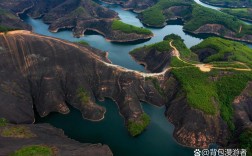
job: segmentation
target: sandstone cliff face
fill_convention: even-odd
[[[8,124],[8,125],[1,127],[0,127],[0,155],[9,155],[15,151],[23,147],[27,146],[36,145],[40,145],[47,146],[53,148],[55,156],[68,156],[72,155],[79,156],[96,156],[100,155],[105,156],[111,156],[113,155],[111,151],[107,145],[95,144],[83,144],[66,137],[63,131],[59,129],[57,129],[53,127],[48,124],[38,124],[32,125],[34,124],[24,125],[18,125]],[[4,130],[7,130],[11,128],[15,128],[16,127],[21,127],[26,130],[29,134],[30,136],[32,133],[32,137],[27,137],[15,136],[9,137],[2,135],[1,134]]]
[[[139,101],[145,101],[157,105],[163,105],[164,101],[151,82],[145,82],[145,77],[153,76],[159,78],[164,76],[161,74],[159,75],[145,74],[125,69],[116,65],[112,65],[106,57],[106,53],[103,53],[90,47],[72,43],[53,38],[37,35],[27,31],[15,31],[0,35],[0,83],[0,115],[13,123],[32,123],[34,119],[33,107],[35,106],[40,116],[45,116],[52,112],[68,113],[69,111],[67,104],[70,104],[80,110],[85,118],[92,120],[98,120],[102,119],[106,110],[95,103],[95,99],[103,100],[106,96],[112,99],[118,104],[120,112],[126,119],[126,124],[129,119],[138,119],[143,112]],[[88,96],[87,100],[83,101],[79,94],[80,87],[84,89]]]

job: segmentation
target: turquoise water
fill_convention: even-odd
[[[104,120],[98,122],[94,122],[82,119],[81,113],[77,110],[71,107],[71,112],[67,115],[63,115],[54,113],[50,115],[45,118],[40,119],[36,122],[45,122],[50,123],[56,127],[64,129],[65,134],[73,139],[83,142],[94,143],[101,143],[109,145],[112,151],[115,156],[188,156],[193,155],[193,150],[182,146],[177,144],[172,136],[172,134],[174,127],[170,124],[168,122],[164,115],[165,108],[163,107],[159,108],[145,103],[142,104],[145,112],[151,117],[151,122],[147,129],[139,136],[135,138],[130,136],[124,126],[124,122],[123,117],[119,114],[118,109],[114,102],[111,100],[107,100],[104,102],[99,102],[97,103],[107,108]]]
[[[161,29],[148,28],[153,32],[155,36],[150,40],[146,42],[139,44],[128,44],[112,43],[107,41],[103,36],[96,34],[86,35],[80,38],[74,38],[71,31],[61,31],[57,33],[52,33],[48,31],[48,25],[43,23],[41,19],[33,19],[29,17],[22,18],[28,23],[33,26],[33,31],[39,34],[41,34],[71,41],[86,41],[92,46],[101,50],[109,52],[109,59],[115,64],[131,69],[140,71],[144,71],[143,67],[139,65],[128,55],[129,51],[141,46],[158,42],[162,41],[165,36],[169,34],[174,33],[179,35],[185,40],[185,44],[190,47],[198,43],[203,39],[199,38],[193,37],[187,34],[183,30],[182,25],[169,25]],[[114,10],[119,13],[119,16],[123,22],[140,27],[144,27],[140,21],[136,18],[136,14],[132,12],[123,10],[120,6],[116,5],[109,5],[109,8]]]
[[[107,99],[103,102],[96,102],[99,104],[107,108],[104,120],[98,122],[94,122],[83,119],[80,112],[74,108],[70,107],[70,114],[64,115],[57,113],[53,113],[44,118],[37,118],[37,123],[45,122],[53,125],[56,127],[63,129],[66,135],[71,138],[86,143],[101,143],[109,145],[115,156],[193,156],[193,149],[181,146],[174,140],[173,135],[174,126],[164,117],[165,107],[158,107],[144,103],[142,105],[143,109],[151,118],[151,123],[145,131],[141,135],[136,138],[131,137],[124,126],[124,122],[123,118],[119,113],[117,105],[111,100]],[[133,49],[141,46],[158,42],[163,40],[163,37],[169,34],[174,33],[180,35],[185,40],[185,44],[190,47],[199,43],[203,38],[197,38],[189,35],[184,32],[181,25],[169,25],[160,29],[149,28],[155,35],[152,39],[144,43],[126,44],[112,43],[107,41],[100,35],[93,33],[88,33],[84,36],[80,38],[74,38],[71,31],[63,31],[56,33],[52,33],[48,31],[48,25],[44,24],[41,19],[33,19],[24,15],[23,20],[32,26],[34,32],[48,36],[59,38],[70,41],[86,41],[92,46],[101,50],[109,52],[109,58],[113,63],[133,70],[144,71],[143,67],[132,60],[128,53]],[[126,11],[117,5],[113,5],[101,4],[119,13],[119,16],[123,22],[137,26],[144,27],[140,21],[136,18],[136,14],[130,11]]]

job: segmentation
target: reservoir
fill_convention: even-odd
[[[193,156],[193,149],[182,146],[177,143],[173,137],[174,126],[170,123],[168,121],[164,114],[165,110],[165,107],[158,107],[145,103],[141,103],[144,110],[151,118],[151,123],[141,135],[135,138],[130,136],[124,125],[124,119],[119,113],[117,105],[111,99],[107,99],[103,102],[96,101],[98,104],[106,107],[107,111],[103,120],[98,122],[94,122],[83,119],[81,114],[77,109],[70,107],[70,114],[64,115],[57,113],[52,113],[44,118],[37,117],[36,123],[49,123],[58,128],[62,128],[68,137],[84,143],[98,143],[107,144],[111,149],[115,156]],[[89,43],[89,45],[109,53],[109,59],[115,64],[122,66],[126,68],[145,72],[144,67],[138,64],[132,59],[128,53],[135,48],[162,41],[165,36],[173,33],[177,34],[183,38],[187,46],[190,47],[197,44],[202,41],[203,36],[201,37],[194,37],[188,34],[183,31],[183,25],[175,24],[168,25],[163,28],[156,29],[154,28],[148,28],[154,33],[154,37],[148,41],[141,43],[132,43],[128,44],[122,43],[113,43],[109,42],[101,35],[91,32],[87,32],[82,38],[74,38],[71,31],[61,31],[57,33],[52,33],[48,31],[48,25],[43,23],[42,19],[33,19],[25,15],[21,18],[33,27],[33,31],[39,34],[50,36],[74,42],[83,41]],[[122,21],[125,23],[141,27],[146,27],[135,17],[138,15],[130,11],[123,10],[119,5],[110,5],[99,2],[97,2],[117,12]],[[218,9],[215,6],[214,9]]]

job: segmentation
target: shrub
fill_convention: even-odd
[[[139,119],[130,119],[128,122],[128,123],[127,127],[129,132],[132,136],[136,136],[142,133],[142,130],[143,132],[145,128],[149,125],[150,121],[150,117],[145,113],[143,113],[140,117]]]

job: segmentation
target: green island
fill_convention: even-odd
[[[29,145],[31,146],[26,146],[21,148],[10,155],[11,156],[53,156],[54,154],[53,149],[47,146],[43,145]]]
[[[199,5],[192,1],[181,0],[175,1],[177,0],[160,0],[158,3],[142,12],[139,17],[143,23],[150,26],[159,27],[166,25],[166,21],[174,19],[179,18],[183,19],[184,23],[184,30],[193,33],[197,33],[197,29],[208,24],[216,24],[221,25],[226,29],[215,35],[225,36],[230,35],[229,31],[233,32],[237,38],[241,38],[245,35],[252,35],[252,26],[245,24],[236,17],[225,13],[216,11]],[[175,13],[172,10],[176,9],[177,6],[177,9]]]
[[[234,16],[240,19],[245,21],[252,22],[252,8],[231,8],[233,9],[229,8],[224,8],[226,9],[221,9],[221,11]]]
[[[125,33],[135,33],[139,34],[152,35],[152,32],[149,30],[144,28],[140,28],[132,25],[126,24],[121,21],[117,20],[114,20],[112,23],[112,29],[115,30],[119,30]]]
[[[139,118],[135,119],[129,119],[127,126],[127,128],[129,132],[131,135],[132,136],[136,136],[142,133],[146,128],[149,125],[150,121],[151,121],[149,116],[145,113],[143,113]]]

